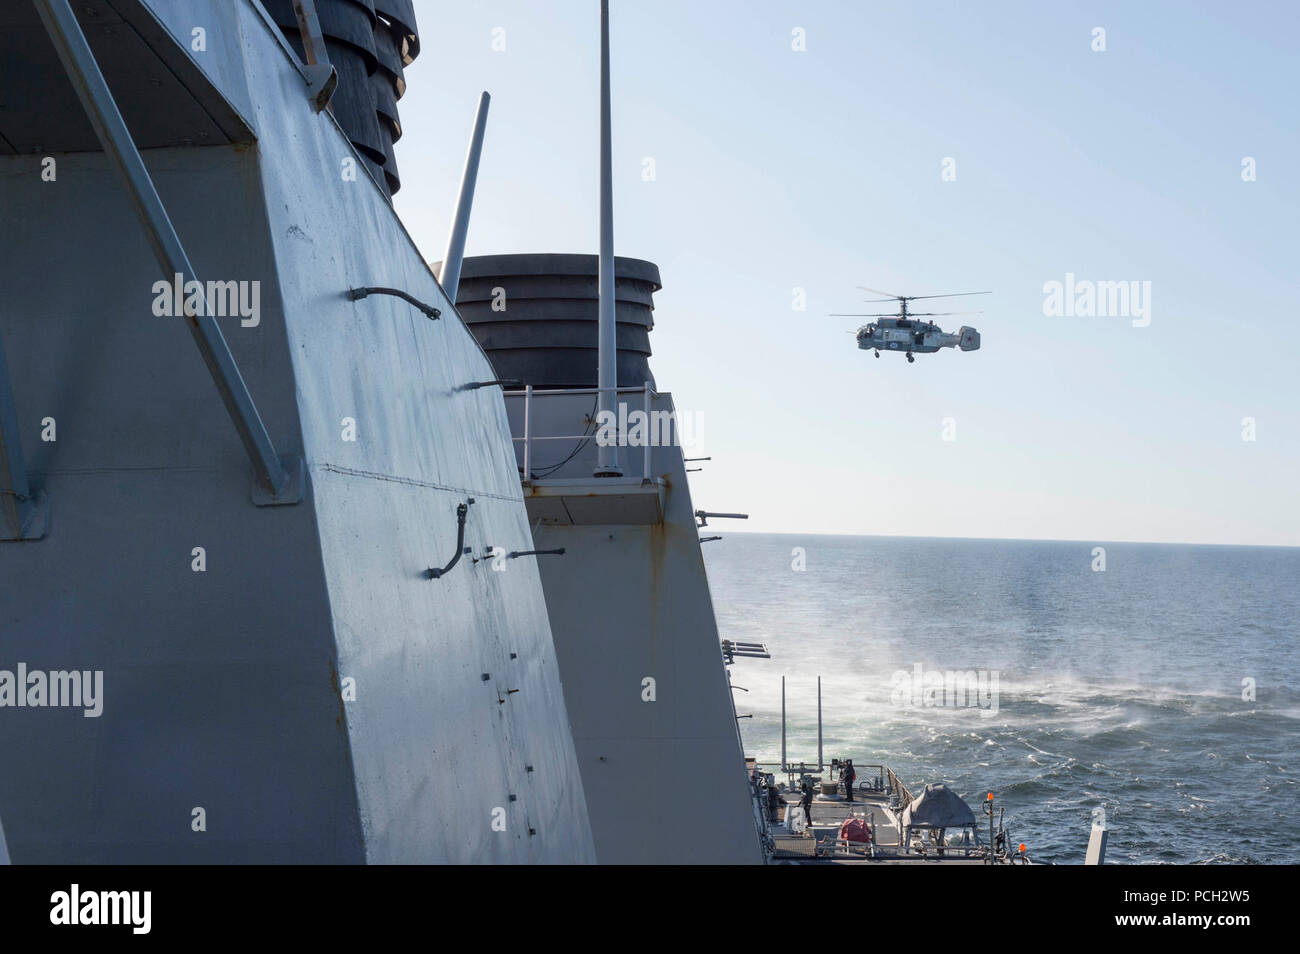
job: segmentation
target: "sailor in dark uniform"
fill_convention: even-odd
[[[856,778],[856,773],[851,760],[846,760],[843,772],[843,777],[846,789],[846,800],[850,802],[854,801],[854,786]]]
[[[780,809],[784,803],[775,785],[773,776],[768,775],[766,781],[766,788],[767,806],[770,822],[774,824],[779,822]]]
[[[804,810],[805,816],[810,827],[812,822],[813,787],[811,781],[805,779],[802,784],[802,793],[801,804]]]

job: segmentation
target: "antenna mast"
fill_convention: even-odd
[[[604,420],[617,419],[617,366],[612,197],[611,118],[609,24],[609,1],[601,1],[600,167],[598,295],[598,406]],[[598,442],[598,463],[593,476],[622,476],[619,465],[617,443]]]
[[[468,227],[474,194],[490,99],[489,92],[483,91],[480,98],[472,134],[467,153],[456,211],[443,259],[439,280],[451,304],[455,305],[466,243]]]

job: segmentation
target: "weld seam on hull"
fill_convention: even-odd
[[[429,481],[355,469],[329,464],[320,464],[313,469],[349,476],[353,476],[446,491],[459,494],[510,501],[519,501],[519,497],[479,490],[452,486]]]

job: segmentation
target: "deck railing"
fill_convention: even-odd
[[[530,385],[521,390],[510,390],[503,392],[507,400],[519,400],[523,401],[522,434],[511,438],[516,445],[522,445],[521,461],[523,480],[527,482],[532,479],[532,466],[534,459],[534,443],[541,441],[592,441],[600,430],[589,427],[585,434],[535,434],[533,406],[535,400],[562,395],[599,395],[599,388],[566,389],[535,389]],[[620,395],[638,394],[642,396],[643,409],[648,423],[652,420],[653,402],[659,394],[648,382],[642,387],[616,387],[616,404]],[[651,457],[654,441],[646,440],[642,449],[640,474],[627,474],[647,478],[652,475]],[[620,432],[619,447],[630,449],[630,445],[624,443]],[[629,463],[637,456],[629,452],[625,458]]]
[[[886,767],[887,778],[890,792],[898,797],[900,811],[905,810],[914,799],[906,787],[891,769]]]
[[[911,793],[890,767],[881,763],[864,763],[857,766],[859,778],[855,784],[855,791],[865,794],[882,791],[898,797],[898,810],[900,814],[914,799]],[[756,763],[759,771],[785,772],[791,776],[803,774],[820,774],[816,765],[807,765],[799,763],[783,767]],[[868,784],[869,775],[874,775],[878,787]],[[828,765],[822,771],[829,770]]]

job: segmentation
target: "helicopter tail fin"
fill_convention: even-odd
[[[979,332],[975,329],[968,326],[962,326],[959,331],[959,348],[963,351],[971,351],[980,349],[981,340]]]

